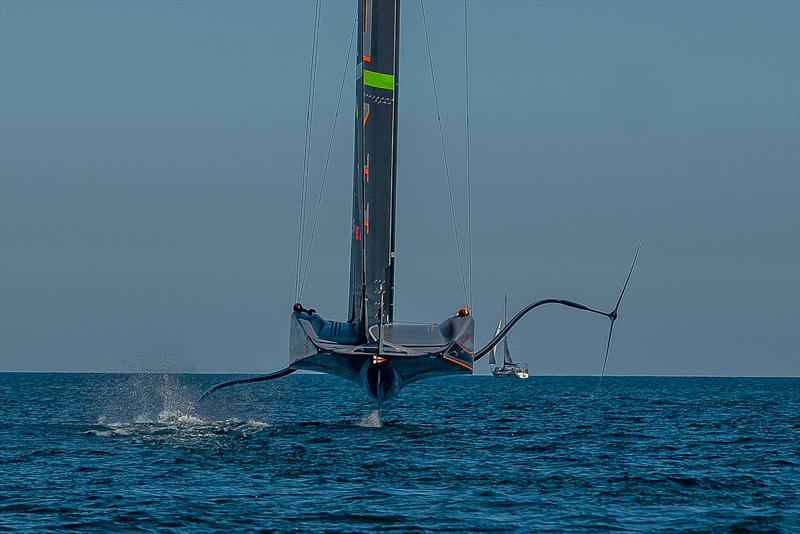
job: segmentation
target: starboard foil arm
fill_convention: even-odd
[[[642,240],[639,238],[635,254],[625,281],[616,303],[612,311],[608,312],[593,308],[580,303],[565,299],[544,299],[531,303],[518,312],[512,319],[507,322],[485,346],[475,352],[472,360],[477,361],[491,351],[524,316],[538,307],[550,304],[556,304],[604,316],[610,320],[610,324],[603,369],[601,376],[604,374],[609,353],[614,324],[618,316],[618,310],[624,294],[629,282],[635,266],[641,246]]]
[[[610,312],[604,312],[600,310],[594,309],[580,303],[564,299],[559,299],[549,298],[533,302],[522,309],[498,331],[498,333],[483,347],[474,353],[474,361],[477,361],[491,351],[507,334],[514,326],[517,322],[530,312],[541,306],[551,304],[557,304],[580,310],[602,315],[610,318]]]
[[[204,399],[211,394],[221,389],[236,385],[266,381],[277,379],[288,375],[296,371],[296,369],[289,367],[264,375],[234,380],[221,383],[210,388],[201,395],[200,400]]]

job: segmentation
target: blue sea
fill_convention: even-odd
[[[0,530],[37,532],[72,529],[84,532],[139,531],[315,531],[338,532],[412,531],[577,532],[600,530],[639,532],[800,532],[800,378],[607,378],[597,392],[595,377],[531,377],[528,381],[479,376],[432,380],[411,385],[380,411],[355,385],[326,375],[293,375],[280,380],[225,390],[207,402],[196,402],[203,389],[232,375],[106,374],[4,374],[0,374]]]

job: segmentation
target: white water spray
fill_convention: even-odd
[[[358,421],[356,422],[356,426],[367,428],[378,428],[383,426],[383,423],[381,419],[380,409],[375,409]]]

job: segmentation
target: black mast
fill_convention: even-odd
[[[397,110],[397,75],[399,40],[399,0],[357,0],[359,4],[358,13],[358,33],[353,198],[353,221],[351,245],[349,321],[358,323],[365,337],[370,326],[382,323],[389,323],[393,321],[394,289],[396,154]],[[383,292],[383,317],[381,317],[381,292]]]

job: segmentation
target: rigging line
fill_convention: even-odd
[[[299,282],[302,263],[302,245],[304,234],[305,205],[307,181],[307,168],[309,156],[309,133],[312,109],[310,105],[313,99],[314,73],[316,50],[319,1],[314,5],[314,28],[312,34],[312,41],[308,91],[307,100],[307,110],[305,130],[303,161],[301,175],[301,190],[299,212],[297,256],[295,270],[295,276],[294,299],[296,303],[299,299]]]
[[[306,124],[304,146],[304,155],[301,182],[301,194],[299,211],[298,242],[295,275],[295,301],[299,301],[300,285],[300,278],[302,266],[302,259],[305,218],[305,208],[308,185],[308,176],[313,118],[313,109],[315,80],[319,30],[319,21],[321,0],[317,0],[315,4],[314,21],[308,91]]]
[[[423,24],[426,42],[436,110],[445,170],[446,180],[449,196],[452,220],[459,263],[460,272],[464,294],[465,302],[469,301],[463,263],[460,240],[457,223],[453,194],[449,169],[444,138],[443,125],[441,119],[440,109],[432,59],[432,55],[431,51],[424,4],[424,0],[420,0]]]
[[[311,113],[311,121],[309,125],[308,150],[307,154],[305,188],[304,207],[303,230],[303,239],[305,242],[306,234],[306,212],[308,208],[308,196],[310,188],[310,176],[311,154],[313,126],[313,117],[316,89],[316,74],[318,62],[318,49],[320,29],[319,22],[321,11],[321,0],[318,0],[318,10],[316,24],[316,36],[314,44],[313,73],[312,92],[310,105]],[[298,300],[300,299],[302,288],[299,282],[298,287]]]
[[[301,189],[299,203],[298,238],[296,258],[294,288],[294,300],[298,301],[299,271],[302,257],[303,211],[303,203],[304,199],[306,154],[308,135],[308,126],[309,118],[308,116],[310,109],[308,105],[308,100],[310,99],[311,83],[311,74],[309,71],[309,81],[307,101],[307,113],[304,134],[304,148],[301,173]],[[312,32],[312,59],[313,55],[314,32]],[[316,6],[315,4],[314,19],[316,22]]]
[[[464,45],[465,67],[465,92],[466,96],[465,117],[466,145],[466,169],[467,191],[467,201],[468,223],[467,229],[468,239],[468,271],[469,294],[468,306],[472,309],[473,303],[473,255],[472,232],[471,193],[471,176],[470,153],[471,140],[470,139],[470,94],[469,57],[469,48],[468,19],[467,0],[464,0]]]
[[[308,251],[305,260],[305,264],[300,283],[298,301],[302,299],[302,293],[308,270],[318,219],[320,209],[324,190],[327,178],[330,158],[342,99],[343,92],[347,76],[348,68],[350,64],[350,54],[352,47],[358,19],[356,17],[353,23],[353,27],[350,36],[345,55],[345,61],[335,113],[324,165],[322,178],[309,241]]]

